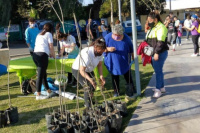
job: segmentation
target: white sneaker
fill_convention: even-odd
[[[159,89],[155,89],[153,97],[155,98],[159,98],[162,94],[160,90]]]
[[[182,44],[179,44],[180,47]]]
[[[36,96],[36,100],[40,100],[47,99],[49,98],[47,96],[39,95],[40,96]]]
[[[165,93],[166,92],[165,87],[164,87],[160,89],[161,93]],[[154,91],[157,89],[155,88],[153,89],[151,90]]]
[[[175,44],[178,46],[179,46],[179,44]]]
[[[192,54],[191,57],[197,57],[199,55],[197,54]]]

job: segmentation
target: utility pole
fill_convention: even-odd
[[[121,0],[118,0],[118,4],[119,14],[119,19],[121,24],[122,24],[121,11]]]
[[[134,54],[135,70],[136,85],[137,91],[137,95],[140,95],[141,93],[140,77],[139,70],[138,56],[137,53],[137,39],[136,24],[136,16],[135,12],[136,14],[135,10],[136,12],[135,7],[135,0],[130,0],[131,12],[132,28],[132,38],[133,40],[132,41],[134,50]]]
[[[171,13],[171,0],[169,0],[170,11]]]

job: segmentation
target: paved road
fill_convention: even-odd
[[[165,80],[165,85],[167,92],[163,96],[158,99],[152,98],[153,93],[151,89],[155,87],[155,75],[154,73],[146,89],[145,94],[146,97],[142,99],[132,117],[127,128],[125,129],[125,133],[200,133],[200,127],[199,125],[200,121],[200,57],[193,57],[189,56],[193,53],[193,45],[191,41],[183,41],[183,45],[178,47],[176,51],[169,50],[169,55],[164,66]]]

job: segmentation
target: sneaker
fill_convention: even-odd
[[[39,97],[37,94],[36,99],[37,100],[49,99],[48,98],[48,96],[39,95]]]
[[[179,46],[178,42],[176,45]]]
[[[161,93],[165,93],[166,92],[165,87],[164,87],[160,89]],[[153,89],[151,90],[154,91],[157,89],[155,88]]]
[[[199,55],[197,54],[192,54],[191,57],[197,57]]]
[[[58,94],[52,91],[53,92],[49,93],[47,91],[47,97],[50,98],[57,96],[58,96]]]
[[[66,84],[71,85],[72,85],[72,83],[74,82],[70,81]]]
[[[159,89],[155,89],[153,97],[155,98],[159,98],[162,94],[160,90]]]
[[[180,47],[182,44],[179,44]]]

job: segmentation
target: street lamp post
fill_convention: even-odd
[[[120,23],[122,23],[121,12],[121,0],[118,0],[118,5],[119,13],[119,17]]]
[[[138,56],[137,53],[137,38],[136,25],[136,21],[135,6],[135,0],[130,0],[131,12],[132,28],[132,37],[133,41],[131,42],[133,42],[134,54],[135,70],[136,85],[137,91],[137,95],[140,95],[141,93],[140,77],[139,70]]]

